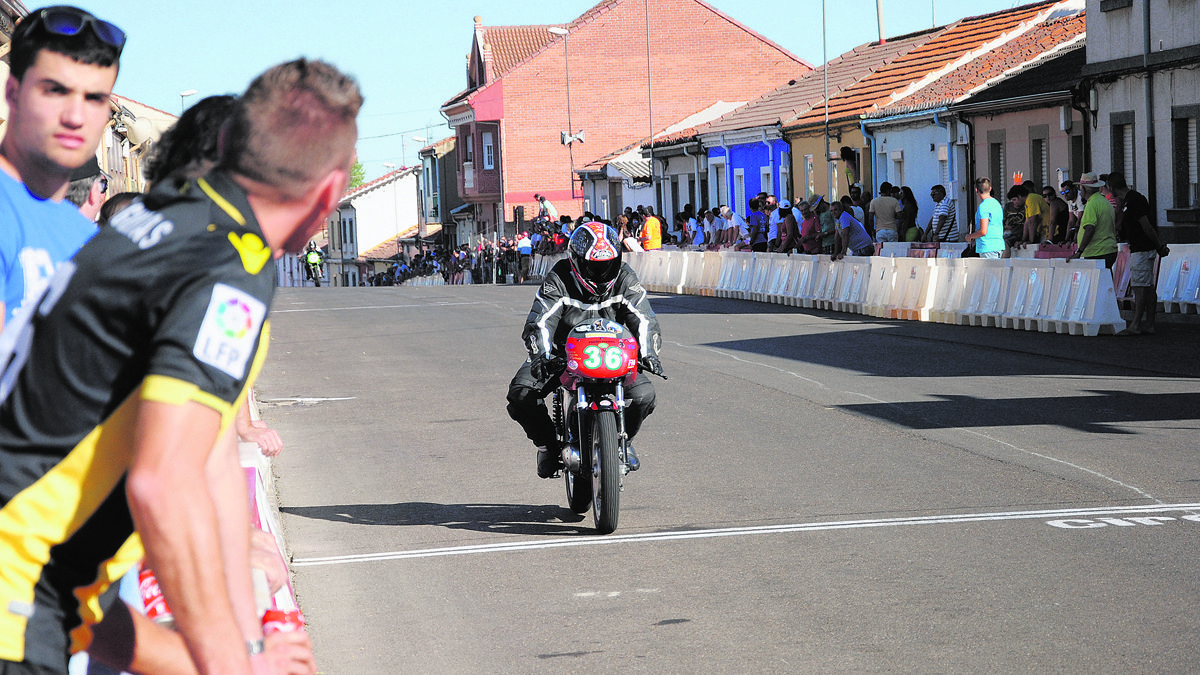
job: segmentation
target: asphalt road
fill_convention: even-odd
[[[274,305],[271,354],[257,388],[264,419],[281,431],[287,447],[275,465],[279,503],[298,593],[324,674],[435,673],[1190,672],[1199,672],[1200,428],[1200,321],[1162,322],[1156,336],[1091,338],[892,321],[710,298],[654,296],[664,335],[667,382],[655,380],[659,406],[635,442],[643,467],[625,483],[618,532],[602,538],[566,508],[562,482],[537,479],[533,448],[503,410],[508,380],[524,357],[519,336],[534,287],[281,289]]]

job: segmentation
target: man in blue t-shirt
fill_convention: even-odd
[[[0,231],[0,289],[3,305],[3,315],[0,319],[0,326],[6,324],[31,307],[60,264],[70,258],[96,231],[96,227],[87,221],[71,203],[41,198],[12,177],[7,171],[0,171],[0,219],[5,225]],[[0,156],[0,165],[7,169],[4,160]]]
[[[978,177],[975,182],[975,189],[980,199],[980,203],[975,215],[975,224],[976,230],[966,236],[967,243],[975,242],[975,248],[980,258],[999,259],[1004,250],[1003,229],[1004,212],[1000,202],[992,197],[992,183],[988,177]]]
[[[58,266],[73,255],[96,231],[70,203],[63,204],[72,172],[94,157],[96,148],[110,118],[110,101],[125,35],[113,25],[70,7],[53,7],[31,12],[13,38],[6,98],[11,110],[0,150],[0,222],[4,223],[0,236],[0,299],[3,303],[2,322],[7,323],[37,298]]]

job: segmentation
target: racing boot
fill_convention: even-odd
[[[626,463],[630,471],[637,471],[640,467],[640,462],[631,443],[626,443]]]
[[[537,454],[537,473],[540,478],[553,478],[558,476],[558,472],[562,465],[560,453],[557,449],[549,449],[545,446],[539,446]]]

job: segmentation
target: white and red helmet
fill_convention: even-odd
[[[567,249],[573,275],[584,291],[597,296],[611,292],[621,266],[621,248],[616,231],[603,223],[593,221],[579,225],[571,235]]]

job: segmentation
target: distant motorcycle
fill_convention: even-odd
[[[633,334],[622,324],[602,319],[575,326],[567,336],[565,368],[560,377],[560,386],[553,394],[553,418],[563,452],[564,474],[568,504],[574,513],[583,514],[591,507],[597,531],[602,534],[612,533],[618,525],[620,496],[624,478],[630,471],[627,449],[629,442],[625,429],[625,409],[624,386],[633,384],[637,376],[639,345]]]
[[[323,262],[323,257],[319,251],[315,250],[311,250],[304,254],[302,261],[304,265],[307,277],[314,282],[316,287],[321,287],[321,283],[322,273],[321,266]]]

